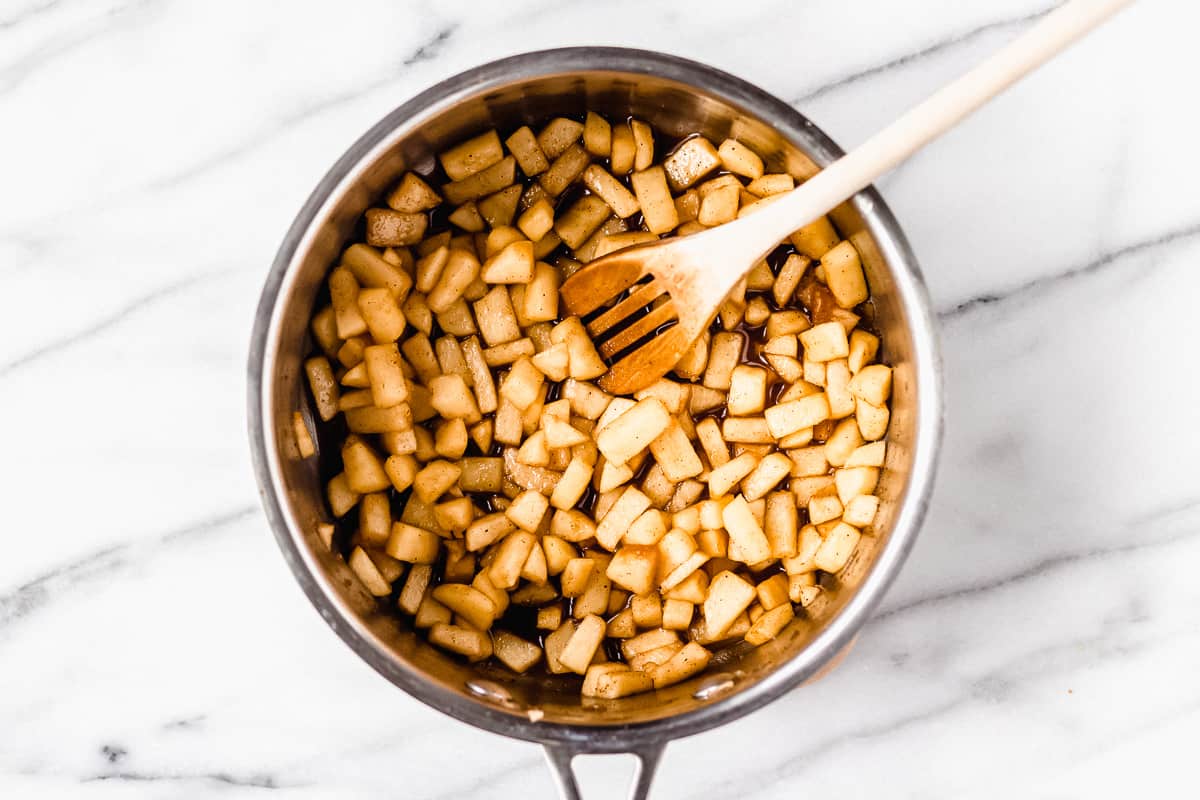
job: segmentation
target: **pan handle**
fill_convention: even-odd
[[[592,751],[565,744],[544,744],[544,750],[562,800],[581,800],[582,796],[572,766],[572,762],[575,756],[589,753]],[[627,752],[636,757],[638,762],[629,796],[630,800],[647,800],[654,775],[665,746],[664,742],[645,745]]]

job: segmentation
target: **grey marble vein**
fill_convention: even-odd
[[[48,12],[68,4],[72,0],[48,0],[21,10],[14,14],[0,19],[0,30],[8,30],[27,23]]]
[[[238,270],[227,269],[196,273],[137,297],[115,311],[93,322],[86,327],[40,346],[0,365],[0,379],[46,357],[59,353],[96,335],[119,325],[134,315],[164,300],[178,295],[200,285],[236,274]]]
[[[1123,245],[1103,253],[1086,263],[1031,280],[999,292],[990,292],[974,296],[938,313],[939,318],[944,321],[954,321],[970,314],[983,307],[1003,303],[1016,298],[1028,295],[1041,289],[1077,278],[1100,272],[1107,268],[1121,263],[1124,259],[1156,250],[1177,243],[1187,241],[1200,236],[1200,222],[1194,222],[1166,231],[1158,235]]]
[[[521,759],[513,762],[504,769],[488,773],[465,785],[456,785],[423,800],[455,800],[477,796],[484,789],[493,785],[502,779],[511,777],[515,775],[532,772],[546,768],[546,760],[540,756],[535,758]]]
[[[949,601],[972,597],[1017,584],[1043,577],[1067,566],[1152,549],[1164,548],[1200,537],[1200,527],[1172,535],[1149,539],[1143,538],[1118,545],[1093,547],[1049,556],[1017,571],[959,588],[943,590],[933,594],[922,596],[897,606],[887,607],[873,616],[869,624],[874,625],[893,617],[924,609]],[[1192,500],[1187,507],[1196,507],[1200,500]]]
[[[199,773],[165,773],[129,771],[104,772],[80,778],[81,783],[111,782],[116,783],[168,783],[172,784],[185,783],[213,783],[231,786],[264,789],[300,788],[307,785],[303,783],[282,783],[273,776],[268,774],[239,775],[223,772]]]
[[[396,81],[405,69],[434,58],[459,28],[459,24],[448,24],[439,29],[410,52],[400,58],[395,68],[373,80],[321,98],[279,117],[266,126],[255,131],[249,136],[176,171],[151,182],[138,190],[160,191],[178,186],[259,150],[295,127],[361,98],[365,95],[384,88]]]
[[[93,43],[98,38],[137,23],[138,17],[137,13],[153,5],[158,0],[134,0],[125,6],[111,10],[102,17],[91,20],[77,27],[58,33],[50,40],[41,44],[38,48],[10,63],[0,70],[0,94],[14,90],[33,74],[51,62],[71,54],[86,45]]]
[[[1065,640],[1017,653],[1009,660],[989,668],[957,688],[952,697],[882,721],[855,726],[843,732],[829,733],[816,744],[788,754],[767,770],[753,772],[753,789],[749,796],[772,795],[779,784],[802,775],[806,768],[821,757],[854,744],[887,738],[970,707],[996,703],[1009,696],[1020,676],[1008,677],[1013,671],[1049,655],[1073,657],[1073,661],[1042,670],[1030,677],[1040,679],[1074,670],[1077,661],[1085,661],[1092,667],[1101,662],[1126,657],[1135,652],[1141,652],[1168,639],[1159,636],[1151,641],[1129,644],[1117,649],[1096,651],[1096,647],[1108,645],[1112,637],[1111,630],[1099,633]],[[748,774],[736,774],[689,796],[688,800],[717,797],[747,796],[745,787],[751,783]]]
[[[989,22],[932,44],[890,59],[885,62],[854,72],[823,84],[790,101],[793,106],[802,106],[833,92],[898,68],[908,65],[973,42],[981,37],[996,31],[1024,27],[1042,17],[1055,7],[1057,3],[1026,15]]]
[[[248,505],[214,515],[208,518],[159,535],[149,542],[144,539],[111,546],[90,553],[53,569],[0,596],[0,631],[9,628],[69,591],[99,580],[107,579],[116,571],[154,557],[163,550],[181,542],[190,542],[201,537],[224,531],[229,526],[248,518],[258,511],[258,507]]]

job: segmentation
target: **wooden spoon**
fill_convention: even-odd
[[[808,181],[752,215],[694,235],[666,239],[614,252],[594,261],[570,277],[559,290],[569,313],[583,317],[614,301],[619,301],[587,323],[587,328],[611,368],[598,382],[607,391],[624,395],[641,390],[668,372],[708,326],[727,295],[745,274],[791,232],[821,216],[869,184],[999,93],[1070,45],[1133,0],[1068,0],[1007,46],[912,109]]]

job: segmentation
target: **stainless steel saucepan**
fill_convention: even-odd
[[[469,666],[427,644],[398,617],[382,612],[337,555],[329,553],[315,535],[316,523],[329,519],[314,459],[299,459],[291,426],[292,411],[308,407],[301,362],[309,350],[308,325],[318,288],[366,208],[405,170],[430,171],[438,150],[489,128],[509,129],[591,109],[613,118],[636,117],[675,137],[700,132],[716,142],[733,135],[764,156],[768,169],[808,177],[841,154],[837,146],[799,112],[746,82],[702,64],[654,52],[609,48],[571,48],[525,54],[490,63],[446,80],[395,109],[352,145],[320,182],[289,229],[267,278],[255,321],[249,359],[249,425],[254,461],[267,516],[285,557],[306,594],[335,632],[379,673],[424,703],[480,729],[544,745],[563,797],[579,798],[570,759],[581,753],[633,753],[640,761],[632,797],[645,798],[665,743],[746,715],[814,676],[848,646],[897,573],[913,543],[929,500],[942,430],[942,399],[934,322],[917,264],[898,224],[877,192],[866,189],[833,213],[834,221],[861,253],[873,295],[874,326],[895,369],[888,456],[878,489],[882,499],[874,536],[865,536],[825,604],[761,647],[737,646],[716,655],[707,672],[669,689],[612,701],[580,699],[577,684],[567,679],[514,675],[498,667]]]

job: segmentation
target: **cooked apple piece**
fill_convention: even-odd
[[[436,284],[425,299],[431,311],[440,315],[449,310],[479,276],[480,264],[474,253],[465,250],[453,249],[448,252],[446,263],[439,276]]]
[[[697,545],[694,538],[686,532],[679,529],[672,529],[665,534],[656,545],[659,555],[657,566],[658,577],[662,583],[673,571],[686,562],[697,550]]]
[[[469,551],[477,552],[482,550],[515,530],[515,525],[501,512],[495,512],[476,519],[467,529],[465,533],[465,540]]]
[[[372,448],[357,436],[351,435],[345,440],[342,447],[342,458],[348,487],[354,492],[360,494],[381,491],[389,487],[390,483],[383,469],[382,461]]]
[[[296,411],[292,414],[293,430],[296,442],[297,450],[301,458],[308,458],[316,453],[316,446],[302,412]]]
[[[596,526],[595,535],[598,543],[607,550],[614,551],[628,529],[650,506],[650,499],[636,487],[630,486],[625,489],[620,496]]]
[[[555,535],[544,535],[541,541],[547,564],[548,575],[560,575],[565,569],[568,562],[573,558],[578,557],[578,552],[574,546],[565,540]]]
[[[422,600],[426,595],[433,576],[433,567],[428,564],[415,564],[409,570],[404,584],[399,595],[398,604],[399,609],[409,615],[416,614]]]
[[[880,467],[884,465],[886,442],[877,441],[857,447],[846,460],[843,466],[848,467],[858,467],[863,466]]]
[[[605,118],[593,112],[588,111],[585,118],[582,136],[585,148],[591,155],[603,158],[609,156],[611,148],[611,125]]]
[[[688,188],[721,164],[720,156],[711,142],[699,135],[680,144],[664,161],[662,166],[666,174],[672,190],[678,192]]]
[[[750,628],[743,637],[746,642],[756,646],[760,645],[774,638],[796,617],[791,605],[785,596],[785,603],[774,607],[766,611],[754,621]],[[782,575],[774,577],[782,579]]]
[[[469,457],[461,460],[460,464],[459,489],[468,492],[500,492],[504,472],[502,459],[491,457]]]
[[[655,689],[663,688],[683,681],[703,671],[711,659],[711,654],[703,647],[695,642],[688,642],[681,649],[665,662],[657,666],[651,673]]]
[[[859,530],[844,522],[839,522],[825,537],[813,558],[814,565],[819,569],[835,574],[843,568],[857,545],[860,535]]]
[[[331,420],[339,411],[338,405],[340,398],[340,392],[328,359],[322,356],[315,356],[306,360],[305,365],[305,370],[318,414],[324,422]]]
[[[892,380],[892,371],[890,367],[879,364],[872,364],[861,368],[849,382],[848,389],[853,396],[876,406],[884,406],[890,396]]]
[[[631,523],[621,540],[627,545],[656,545],[670,527],[671,517],[665,512],[658,509],[647,509]],[[649,493],[645,497],[650,498]]]
[[[392,209],[398,212],[409,213],[417,213],[427,211],[436,207],[440,204],[441,198],[426,182],[413,172],[406,172],[397,187],[387,196],[387,205]],[[502,154],[497,153],[495,157],[498,161]]]
[[[664,431],[651,441],[650,450],[667,480],[673,484],[701,474],[703,470],[703,465],[683,430],[678,423],[672,420]]]
[[[776,492],[768,495],[764,521],[764,529],[771,551],[772,557],[782,559],[792,557],[797,553],[798,539],[798,514],[794,495],[789,492]]]
[[[432,333],[433,314],[427,303],[426,295],[414,291],[407,297],[402,306],[402,310],[408,323],[416,330],[422,332],[427,336]]]
[[[587,614],[578,624],[558,656],[558,662],[573,672],[580,674],[587,673],[588,667],[604,639],[605,633],[605,621],[594,614]]]
[[[768,560],[771,556],[771,548],[759,522],[752,512],[745,498],[738,494],[722,511],[723,524],[730,537],[730,558],[749,564],[755,564]]]
[[[607,554],[592,550],[586,555],[596,562],[583,593],[575,599],[572,608],[572,615],[577,619],[581,619],[589,614],[602,614],[607,613],[610,598],[611,582],[606,573],[607,566],[610,558]]]
[[[516,175],[516,161],[511,155],[482,170],[462,179],[443,185],[442,190],[447,202],[457,205],[499,192],[512,184]]]
[[[519,240],[508,244],[501,250],[487,259],[482,266],[480,278],[488,284],[526,284],[532,280],[534,271],[533,241]]]
[[[878,482],[879,470],[874,467],[856,467],[852,468],[843,468],[836,471],[834,475],[838,496],[844,506],[854,498],[861,495],[870,495],[874,492]]]
[[[612,126],[611,136],[610,165],[612,172],[618,175],[627,174],[633,170],[636,159],[636,145],[631,127],[628,122],[622,122]]]
[[[428,223],[428,216],[423,213],[404,213],[389,209],[371,208],[364,213],[366,241],[368,245],[379,247],[394,247],[414,245],[421,241]]]
[[[702,194],[700,207],[697,218],[701,224],[711,227],[732,221],[737,217],[739,193],[739,186],[735,180],[734,184],[726,184],[718,187],[706,194]]]
[[[845,329],[840,323],[831,321],[817,325],[798,334],[804,350],[804,359],[816,362],[824,362],[847,357],[849,353],[849,347]]]
[[[848,239],[839,243],[821,256],[821,264],[824,268],[827,285],[840,307],[852,308],[868,299],[868,290],[858,251]]]
[[[568,347],[570,377],[578,381],[588,380],[598,377],[607,371],[607,367],[597,352],[579,317],[572,316],[563,320],[551,330],[551,343],[565,342]],[[587,418],[587,414],[580,413]]]
[[[473,200],[461,205],[448,215],[448,222],[468,232],[479,232],[484,230],[486,223],[479,211],[477,205]]]
[[[443,623],[436,623],[429,629],[428,639],[433,644],[466,657],[471,661],[481,661],[492,654],[492,646],[490,637],[487,632]]]
[[[848,365],[851,373],[856,375],[866,365],[873,361],[878,351],[879,338],[863,330],[853,330],[849,336],[849,346]]]
[[[724,439],[721,434],[720,425],[715,418],[709,417],[696,423],[695,428],[697,437],[710,465],[714,468],[723,467],[730,459],[728,448]]]
[[[537,644],[530,642],[504,630],[497,630],[492,633],[494,654],[499,661],[517,673],[525,673],[542,659],[542,650]]]
[[[355,547],[347,560],[347,564],[370,594],[377,597],[386,596],[391,593],[391,585],[383,576],[362,547]]]
[[[871,525],[878,510],[879,498],[874,495],[861,494],[854,497],[846,504],[842,517],[843,521],[861,530]]]
[[[890,412],[886,406],[875,406],[864,400],[856,399],[856,420],[862,436],[866,441],[874,441],[882,439],[886,433],[890,416]]]
[[[523,530],[531,532],[537,531],[549,507],[549,503],[544,494],[532,491],[524,491],[514,499],[504,513],[515,525]]]
[[[537,542],[536,535],[524,530],[508,534],[499,544],[487,572],[488,577],[497,588],[508,590],[516,588],[523,568]]]
[[[640,205],[636,197],[625,186],[602,167],[595,165],[590,165],[583,173],[582,180],[589,190],[602,199],[617,217],[626,218],[631,216],[640,210]],[[576,247],[569,240],[563,237],[569,246]]]
[[[651,651],[666,647],[676,647],[680,645],[679,637],[676,632],[660,628],[656,628],[640,634],[630,639],[623,641],[620,646],[622,656],[628,661]]]
[[[558,117],[549,122],[538,135],[537,140],[540,147],[549,158],[553,159],[558,157],[577,141],[583,133],[585,126],[574,120],[562,117]]]
[[[645,594],[653,589],[658,556],[658,551],[654,546],[640,545],[624,545],[617,550],[609,564],[606,572],[607,576],[613,583],[636,594]]]
[[[461,584],[448,584],[440,584],[432,590],[433,598],[460,616],[473,627],[483,631],[490,628],[496,618],[496,606],[488,596],[472,586]]]
[[[552,197],[558,197],[569,186],[581,177],[583,172],[590,162],[590,157],[580,144],[572,144],[559,156],[555,158],[549,169],[540,176],[539,182],[545,192]]]
[[[513,133],[505,142],[509,150],[514,156],[523,173],[527,176],[533,177],[541,173],[549,166],[549,162],[532,130],[527,126],[523,126]]]
[[[374,548],[383,547],[391,531],[391,521],[390,504],[386,494],[382,492],[377,492],[364,495],[360,500],[359,521],[359,532],[362,543]]]
[[[399,560],[415,564],[431,564],[436,561],[440,545],[440,537],[434,532],[403,522],[395,522],[392,527],[392,531],[385,546],[385,552],[390,556]]]
[[[726,570],[717,574],[711,579],[707,596],[703,605],[704,620],[706,632],[715,641],[728,630],[738,616],[749,607],[756,597],[755,587],[735,573]]]
[[[438,156],[443,168],[452,181],[459,181],[477,173],[501,161],[505,154],[496,130],[490,130],[451,148]]]
[[[480,214],[493,229],[511,225],[521,199],[522,191],[520,185],[511,185],[494,192],[478,200],[477,205]]]
[[[666,181],[666,175],[662,167],[655,166],[632,174],[631,181],[635,197],[631,198],[635,205],[634,213],[640,207],[646,227],[651,233],[658,234],[670,232],[679,224],[679,216]],[[624,208],[628,209],[630,205],[626,202]]]
[[[483,355],[485,363],[490,367],[502,367],[514,363],[524,357],[532,357],[536,351],[534,344],[529,338],[522,338],[495,345],[484,350]]]
[[[792,233],[789,238],[794,247],[802,254],[814,260],[820,259],[839,242],[839,238],[827,215],[818,219]]]
[[[722,332],[713,336],[711,344],[708,365],[704,374],[703,385],[711,389],[726,391],[730,389],[733,371],[740,359],[743,345],[743,338],[741,334],[730,332]]]
[[[575,631],[577,623],[572,619],[567,619],[553,632],[545,636],[544,643],[544,650],[547,668],[552,674],[561,674],[571,670],[560,663],[559,656],[565,647]]]
[[[740,364],[732,370],[728,399],[728,412],[733,415],[747,416],[761,413],[765,407],[767,380],[767,371],[758,366]]]
[[[773,173],[762,175],[752,180],[746,187],[747,192],[759,197],[765,197],[780,194],[792,190],[794,186],[794,181],[791,175],[784,173]]]
[[[437,285],[449,259],[450,249],[446,246],[441,246],[417,260],[415,266],[416,275],[415,288],[420,292],[428,293]]]
[[[395,406],[407,400],[409,395],[399,350],[394,343],[368,346],[364,351],[364,363],[371,389],[371,395],[375,406],[381,408]]]
[[[653,133],[651,127],[644,122],[637,120],[631,120],[630,127],[633,136],[635,148],[634,170],[643,170],[649,167],[653,159],[654,149]]]
[[[763,161],[752,149],[734,139],[725,139],[718,148],[718,153],[722,166],[730,172],[755,180],[763,176]],[[788,180],[790,185],[790,176],[786,176]]]
[[[770,453],[762,458],[751,473],[741,482],[742,493],[746,500],[751,502],[764,497],[791,473],[793,465],[791,459],[781,453]]]
[[[824,393],[805,396],[793,401],[777,404],[766,409],[765,414],[766,424],[771,434],[778,439],[800,430],[811,427],[829,418],[829,405]]]
[[[569,374],[569,350],[565,342],[556,344],[541,352],[532,356],[532,364],[549,379],[558,382],[565,380]]]
[[[753,470],[759,461],[751,453],[744,453],[717,468],[713,468],[709,473],[708,480],[709,493],[711,497],[718,498],[726,494]],[[720,527],[720,523],[710,527]]]
[[[477,510],[470,498],[462,497],[451,499],[434,505],[435,516],[438,526],[454,535],[462,535],[477,515]],[[465,546],[458,542],[448,543],[458,545],[465,550]],[[468,579],[472,576],[467,574]]]
[[[597,446],[609,462],[623,464],[645,449],[669,427],[672,418],[662,401],[652,396],[638,402],[611,422],[601,428],[596,439]]]
[[[571,598],[581,596],[586,589],[592,573],[596,566],[596,562],[589,558],[583,557],[577,557],[569,559],[561,572],[560,583],[563,596]]]
[[[544,607],[538,610],[536,621],[536,628],[539,630],[556,630],[561,626],[563,618],[563,611],[561,605],[555,604],[553,605]]]
[[[765,418],[761,416],[754,417],[727,417],[723,423],[721,429],[723,438],[728,442],[749,445],[768,445],[774,443],[774,437]]]

